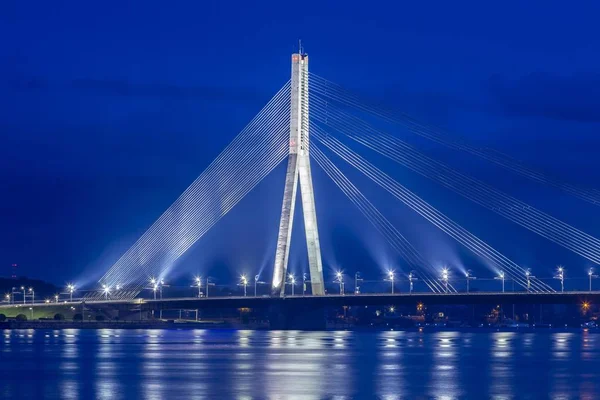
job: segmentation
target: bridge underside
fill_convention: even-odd
[[[110,305],[116,307],[123,307],[140,306],[145,310],[176,309],[205,309],[228,308],[255,308],[268,309],[275,306],[290,306],[302,308],[312,308],[354,306],[410,305],[421,303],[428,305],[460,305],[483,304],[582,304],[586,302],[592,304],[600,304],[600,292],[566,292],[564,293],[488,293],[469,294],[463,293],[433,294],[435,293],[356,295],[299,296],[283,298],[275,297],[239,297],[187,298],[155,300],[140,299],[117,301],[94,301],[85,303],[92,305]],[[53,307],[53,303],[36,305],[36,307]],[[82,304],[78,301],[64,304]],[[8,305],[5,307],[17,307],[20,305]],[[30,307],[29,304],[22,307]]]

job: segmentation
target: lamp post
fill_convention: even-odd
[[[393,270],[390,270],[388,273],[388,277],[391,283],[391,294],[394,294],[394,281],[395,275]]]
[[[342,295],[344,294],[344,288],[343,275],[341,271],[337,271],[339,272],[336,272],[336,278],[335,282],[339,284],[339,294]]]
[[[288,277],[288,282],[291,286],[291,295],[294,296],[294,290],[295,282],[296,284],[295,278],[293,274],[289,274]]]
[[[245,275],[241,275],[240,280],[241,280],[241,284],[244,288],[244,297],[248,296],[247,295],[247,287],[248,281],[246,276]]]
[[[11,304],[15,304],[16,302],[15,294],[19,294],[22,293],[18,291],[18,288],[14,287],[12,287],[11,290]]]
[[[531,276],[531,272],[528,268],[525,273],[527,282],[527,292],[530,292],[531,284],[531,279],[536,277],[532,275]]]
[[[59,295],[57,294],[55,294],[54,297],[56,303],[60,302],[59,301]]]
[[[592,280],[593,278],[597,278],[598,276],[593,273],[593,268],[590,268],[588,272],[589,282],[589,290],[591,293],[592,289]]]
[[[198,291],[197,297],[200,298],[201,296],[202,281],[200,276],[196,276],[194,280],[194,285],[191,286],[196,287],[197,287]]]
[[[306,273],[303,273],[302,280],[303,278],[303,282],[302,295],[305,296],[306,289],[307,287],[308,277]]]
[[[103,284],[102,289],[103,287],[103,292],[105,296],[105,300],[108,300],[108,296],[110,292],[110,287],[105,284]]]
[[[445,293],[448,293],[448,286],[449,276],[449,272],[448,268],[444,267],[442,270],[442,280],[444,283]]]
[[[162,278],[159,283],[159,288],[160,298],[162,301],[163,297],[163,288],[167,286]]]
[[[75,286],[71,283],[70,282],[67,286],[67,289],[70,295],[70,302],[74,301],[73,300],[73,294],[75,290]]]
[[[500,271],[499,275],[496,277],[493,278],[496,280],[501,280],[502,282],[502,291],[504,294],[505,290],[505,275],[503,271]]]
[[[558,267],[557,265],[557,275],[553,278],[560,280],[561,284],[561,293],[564,293],[564,270],[563,266],[559,265]]]
[[[469,287],[469,283],[472,279],[473,280],[477,279],[477,277],[473,276],[471,270],[467,270],[466,275],[467,292],[468,294],[470,289]]]
[[[31,303],[33,304],[35,300],[35,292],[33,288],[31,286],[28,290],[30,294],[31,299]]]
[[[415,277],[415,275],[414,271],[411,271],[408,276],[409,284],[409,294],[413,294],[412,293],[414,289],[414,281],[416,281],[419,279]]]
[[[22,287],[20,288],[22,292],[23,296],[23,304],[26,304],[26,291],[24,286],[20,286]]]
[[[360,294],[360,286],[358,285],[359,281],[363,281],[363,280],[360,275],[360,272],[356,272],[355,275],[355,281],[354,294]]]

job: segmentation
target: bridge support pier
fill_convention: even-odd
[[[300,301],[293,304],[284,300],[270,306],[268,313],[270,328],[280,330],[326,330],[326,310],[324,306],[312,304],[302,304]]]

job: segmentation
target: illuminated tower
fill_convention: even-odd
[[[289,155],[275,261],[272,288],[272,294],[283,296],[285,291],[285,282],[287,270],[297,188],[299,179],[304,218],[305,232],[307,244],[311,286],[313,295],[324,295],[322,264],[317,224],[314,195],[309,156],[309,143],[308,55],[301,53],[292,55],[291,98],[290,138],[289,147]]]

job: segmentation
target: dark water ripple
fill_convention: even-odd
[[[3,330],[0,345],[0,398],[69,399],[288,399],[373,399],[600,399],[600,335],[583,332],[405,332],[389,331],[372,333],[344,332],[163,330],[108,330]]]

